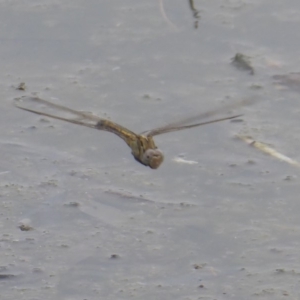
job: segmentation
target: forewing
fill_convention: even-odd
[[[187,129],[204,125],[206,125],[214,123],[232,119],[237,118],[243,116],[241,113],[240,115],[236,115],[228,117],[221,118],[203,122],[198,123],[189,125],[182,126],[166,127],[162,129],[153,130],[149,133],[147,135],[148,137],[170,132],[178,131]]]
[[[254,100],[250,99],[246,100],[240,101],[236,103],[226,105],[219,108],[208,111],[204,113],[200,113],[191,117],[185,118],[181,120],[174,122],[164,126],[147,131],[146,131],[141,134],[145,134],[148,136],[153,136],[165,133],[182,130],[195,127],[213,123],[222,121],[239,117],[242,114],[226,117],[220,118],[213,120],[206,121],[194,123],[193,122],[199,121],[216,115],[221,113],[225,113],[229,110],[248,105],[254,103]]]
[[[42,99],[37,97],[22,97],[16,104],[17,107],[24,110],[40,115],[68,122],[93,128],[96,128],[96,126],[102,119],[94,115],[74,110],[61,105],[55,104]]]
[[[131,147],[137,138],[136,134],[124,127],[111,121],[100,118],[91,114],[78,111],[68,108],[64,106],[52,103],[37,97],[23,97],[16,105],[18,108],[40,115],[64,121],[71,123],[88,127],[100,130],[111,132],[115,134],[121,138]]]

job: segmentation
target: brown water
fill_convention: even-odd
[[[273,147],[294,159],[299,160],[299,95],[297,89],[279,88],[272,76],[300,72],[297,42],[300,4],[295,1],[192,1],[200,17],[196,18],[189,1],[75,1],[7,1],[0,4],[1,105],[0,132],[0,201],[0,299],[282,299],[299,299],[299,245],[300,241],[299,200],[299,169],[262,153],[235,138],[235,134],[246,134]],[[165,161],[158,170],[151,170],[134,161],[126,144],[112,134],[44,118],[16,109],[12,99],[33,93],[45,99],[76,109],[92,112],[101,117],[109,118],[135,131],[140,132],[195,113],[247,98],[254,98],[258,103],[233,112],[244,113],[243,122],[228,122],[157,136],[156,145],[164,151]],[[231,60],[237,53],[242,53],[251,59],[254,75],[232,66]],[[25,91],[15,89],[22,81],[27,85]],[[19,230],[21,224],[26,224],[29,231]]]

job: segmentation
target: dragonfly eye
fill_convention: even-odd
[[[156,149],[147,149],[144,154],[143,157],[143,163],[153,169],[157,169],[163,161],[164,157],[162,152],[160,150]]]

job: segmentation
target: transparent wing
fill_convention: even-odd
[[[171,123],[167,125],[143,132],[142,134],[146,134],[148,136],[153,136],[165,133],[182,130],[199,126],[205,125],[222,121],[236,118],[242,116],[242,114],[235,115],[227,117],[220,118],[212,120],[193,123],[194,122],[208,118],[221,113],[224,113],[229,110],[248,105],[254,103],[254,100],[250,99],[246,100],[240,101],[236,103],[226,105],[219,108],[215,109],[202,113]]]
[[[102,119],[94,115],[78,111],[65,107],[61,105],[52,103],[37,97],[23,97],[20,101],[16,103],[16,106],[21,109],[40,115],[56,119],[89,127],[95,128],[98,122],[100,122]]]
[[[68,108],[64,106],[52,103],[37,97],[23,97],[16,105],[18,108],[40,115],[64,121],[71,123],[88,127],[100,130],[108,131],[113,133],[117,135],[123,139],[127,143],[130,141],[127,139],[135,139],[137,135],[131,131],[124,127],[120,125],[105,119],[103,119],[91,114],[78,111]]]
[[[159,128],[152,130],[149,132],[146,131],[148,137],[162,134],[170,132],[178,131],[187,129],[200,126],[214,123],[218,122],[232,119],[237,118],[241,116],[243,116],[243,114],[238,114],[240,115],[229,116],[231,117],[226,117],[218,119],[210,120],[211,121],[202,122],[194,124],[182,126],[173,126],[169,127],[169,125],[164,127]]]

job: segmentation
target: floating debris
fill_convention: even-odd
[[[291,88],[300,90],[300,73],[291,73],[287,74],[279,75],[274,75],[273,78],[275,81],[274,83],[279,85]]]
[[[280,153],[276,150],[265,144],[261,142],[256,141],[250,137],[248,136],[237,135],[237,137],[245,142],[249,145],[254,147],[263,152],[276,158],[280,160],[288,163],[295,166],[300,167],[300,163],[297,161],[290,158],[285,155]]]
[[[33,227],[31,225],[31,221],[28,219],[24,219],[19,222],[19,226],[18,226],[21,231],[28,231],[33,230]]]
[[[247,56],[241,53],[237,53],[232,59],[232,61],[231,63],[237,68],[241,70],[250,71],[248,72],[252,75],[254,75],[254,68],[251,66],[250,57]]]
[[[0,280],[9,279],[16,277],[16,275],[10,274],[0,274]]]
[[[26,90],[26,86],[24,82],[21,82],[16,89],[16,90],[20,90],[25,91]]]
[[[81,205],[77,202],[75,201],[70,201],[69,203],[65,203],[64,206],[71,207],[77,207]]]
[[[165,12],[163,1],[164,0],[159,0],[159,6],[160,12],[163,18],[170,27],[176,30],[178,30],[177,26],[171,21],[170,20],[167,16]]]
[[[199,163],[197,161],[187,160],[184,159],[180,157],[177,157],[172,160],[178,163],[183,163],[192,165],[197,164]]]
[[[195,8],[194,1],[195,0],[189,0],[189,4],[190,8],[193,13],[193,16],[195,20],[194,23],[194,28],[197,29],[198,27],[198,23],[200,18],[199,11]]]

